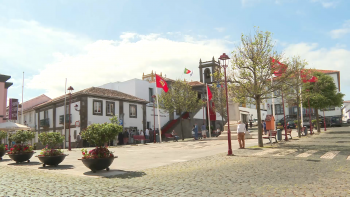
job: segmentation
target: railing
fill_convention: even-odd
[[[66,114],[66,121],[65,122],[68,123],[72,123],[72,119],[71,114]],[[64,115],[60,115],[59,120],[59,124],[64,124],[64,119]]]
[[[49,118],[44,119],[40,120],[40,126],[43,127],[50,127],[50,123]]]

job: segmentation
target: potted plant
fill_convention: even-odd
[[[108,150],[108,147],[105,147],[104,144],[111,140],[115,139],[115,138],[122,130],[122,126],[112,123],[106,123],[102,124],[93,124],[89,126],[86,130],[82,131],[82,139],[87,140],[89,144],[93,144],[97,147],[89,151],[86,149],[82,149],[82,153],[83,157],[80,159],[87,168],[91,169],[91,171],[95,173],[96,171],[105,169],[109,172],[109,167],[112,163],[116,157],[112,152]]]
[[[59,149],[57,149],[57,144],[62,144],[64,140],[64,136],[57,132],[46,132],[42,133],[38,136],[40,141],[46,146],[43,150],[42,148],[40,155],[37,156],[42,163],[44,168],[47,165],[58,166],[58,164],[62,162],[65,158],[67,155],[63,153],[63,151]]]
[[[0,145],[0,159],[1,161],[3,156],[4,156],[8,149],[8,146],[3,144],[1,144]],[[1,143],[2,139],[5,139],[7,135],[7,134],[6,132],[1,130],[0,133],[0,143]]]
[[[278,123],[277,125],[277,129],[283,129],[284,128],[281,123]]]
[[[16,142],[16,143],[13,148],[10,149],[10,152],[7,153],[9,157],[17,163],[26,161],[29,162],[31,161],[29,160],[33,155],[34,154],[33,147],[27,144],[25,144],[27,141],[33,139],[35,136],[34,132],[30,131],[17,131],[16,133],[10,136],[10,141],[12,141]]]

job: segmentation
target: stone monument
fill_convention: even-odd
[[[229,112],[229,120],[227,124],[224,126],[224,130],[218,138],[220,140],[227,140],[228,138],[228,124],[230,125],[231,136],[231,140],[237,140],[237,131],[238,121],[239,121],[241,117],[240,116],[239,107],[238,103],[232,102],[234,101],[229,101],[229,106],[228,104]],[[245,134],[245,139],[251,139],[252,137],[253,136],[248,133]]]

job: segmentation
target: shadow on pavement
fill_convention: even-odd
[[[145,172],[129,171],[122,171],[125,172],[124,174],[116,175],[108,177],[106,178],[112,178],[125,179],[129,179],[141,177],[147,174]]]
[[[13,162],[15,163],[10,163],[6,165],[22,166],[28,166],[35,165],[39,165],[42,163],[38,162],[25,162],[17,163]]]
[[[0,162],[4,162],[9,161],[12,159],[1,159]]]
[[[52,170],[61,170],[74,169],[74,166],[72,165],[59,165],[56,167],[57,166],[52,166],[40,167],[37,169]]]

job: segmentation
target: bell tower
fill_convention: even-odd
[[[220,61],[215,61],[214,56],[211,61],[208,61],[202,62],[200,58],[199,64],[200,82],[210,84],[212,84],[214,80],[214,78],[212,74],[216,72],[220,67]]]

